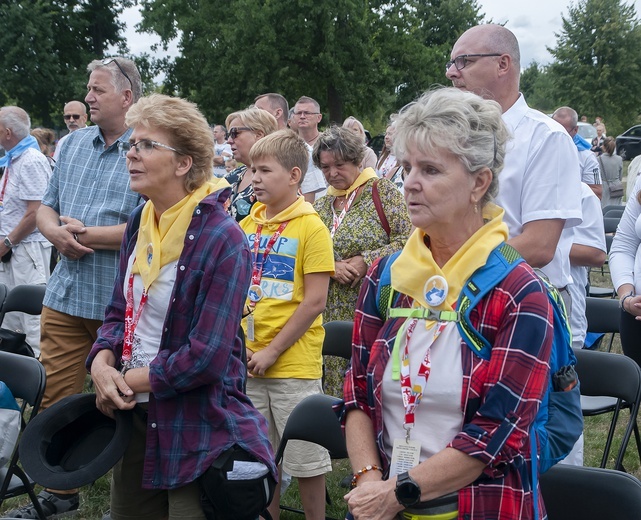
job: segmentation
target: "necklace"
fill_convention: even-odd
[[[320,134],[318,131],[317,133],[313,138],[309,140],[305,139],[306,142],[310,145],[315,142],[318,138]]]

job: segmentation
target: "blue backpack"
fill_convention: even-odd
[[[543,279],[554,316],[553,328],[554,332],[550,360],[550,370],[548,388],[543,398],[537,415],[531,427],[531,450],[533,455],[539,452],[538,458],[533,456],[533,485],[535,490],[538,472],[543,473],[568,455],[583,431],[583,418],[581,409],[579,385],[575,370],[576,357],[572,349],[571,333],[564,303],[556,288]],[[455,321],[461,337],[472,351],[484,360],[490,360],[492,345],[474,327],[470,320],[470,314],[479,301],[503,280],[523,259],[517,251],[504,242],[495,248],[489,256],[486,264],[473,273],[466,283],[458,298],[456,311],[438,311],[422,308],[416,309],[392,308],[394,301],[399,294],[391,288],[391,266],[401,251],[388,257],[382,271],[376,297],[377,308],[381,317],[388,318],[412,317],[442,321]]]

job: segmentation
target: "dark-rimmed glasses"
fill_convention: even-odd
[[[118,62],[116,58],[107,58],[102,61],[102,64],[106,66],[112,63],[112,62],[116,64],[118,68],[123,75],[129,82],[132,89],[133,91],[133,83],[132,81]]]
[[[456,69],[460,71],[467,65],[470,60],[467,58],[478,57],[498,57],[502,55],[498,53],[487,53],[483,54],[470,54],[460,55],[451,60],[447,62],[445,67],[447,72],[453,64],[456,68]]]
[[[254,129],[247,127],[233,127],[229,129],[228,133],[228,137],[232,139],[236,139],[241,132],[246,131],[254,131]]]
[[[142,139],[135,143],[127,142],[120,142],[118,146],[120,154],[123,158],[133,148],[136,152],[136,153],[142,157],[146,157],[150,156],[155,147],[168,150],[180,154],[181,152],[174,148],[165,144],[149,139]]]
[[[80,119],[81,115],[79,114],[64,114],[63,117],[65,121],[68,121],[72,119],[77,121],[78,120]]]
[[[294,111],[293,114],[294,116],[299,117],[309,117],[313,115],[318,115],[321,113],[319,112],[299,111],[298,112]]]

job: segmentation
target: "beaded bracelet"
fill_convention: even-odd
[[[625,303],[626,299],[630,298],[635,296],[634,291],[630,291],[629,293],[623,296],[620,301],[620,308],[625,312],[629,313],[629,312],[625,307]]]
[[[382,473],[383,470],[378,466],[376,465],[369,465],[354,473],[351,482],[351,488],[355,488],[357,486],[357,482],[360,477],[367,472],[376,470]]]

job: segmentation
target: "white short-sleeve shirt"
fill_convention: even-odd
[[[521,94],[514,105],[503,114],[503,119],[513,137],[507,144],[504,169],[499,173],[499,193],[495,202],[506,210],[504,220],[508,224],[510,238],[521,235],[525,223],[540,220],[564,219],[566,229],[581,223],[581,195],[579,164],[576,146],[564,128],[551,118],[538,111],[529,108]],[[541,269],[556,287],[561,288],[571,283],[569,255],[571,244],[570,237],[561,235],[553,261]]]

